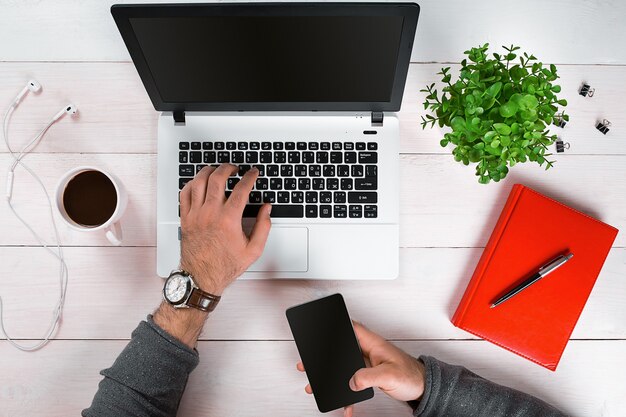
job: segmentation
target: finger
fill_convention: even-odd
[[[305,387],[305,392],[308,394],[313,394],[312,388],[311,388],[310,384],[307,384]]]
[[[383,364],[372,368],[363,368],[358,370],[352,377],[349,382],[350,388],[354,391],[361,391],[368,388],[377,387],[385,390],[389,388],[391,383],[392,383],[393,377],[391,365]]]
[[[353,416],[353,412],[354,408],[351,404],[350,406],[344,407],[344,417],[351,417]]]
[[[213,171],[208,181],[206,193],[205,202],[217,201],[222,203],[226,200],[225,191],[227,179],[237,171],[237,167],[230,164],[222,164]]]
[[[303,372],[305,372],[305,370],[304,366],[302,362],[298,362],[296,366],[298,371]]]
[[[188,213],[191,207],[191,186],[189,181],[179,193],[180,209],[180,214],[182,220]]]
[[[191,190],[191,208],[196,208],[200,207],[204,203],[207,190],[207,184],[209,176],[214,170],[210,167],[204,167],[201,171],[197,173],[194,179],[189,183]]]
[[[228,198],[227,205],[233,208],[238,214],[240,218],[248,202],[250,193],[254,186],[259,173],[258,168],[252,168],[246,173],[235,187],[232,193]]]
[[[252,230],[249,238],[248,249],[255,261],[262,253],[271,227],[271,221],[270,216],[271,208],[271,204],[264,204],[257,215],[256,222]]]
[[[371,331],[359,322],[353,321],[353,327],[361,348],[363,352],[367,355],[369,355],[373,347],[382,343],[388,343],[385,339],[379,335]]]

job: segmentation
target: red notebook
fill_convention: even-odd
[[[498,221],[452,320],[454,325],[487,340],[554,371],[619,230],[564,205],[520,184],[514,185]],[[573,258],[553,272],[495,308],[490,308],[492,302],[525,279],[537,272],[540,267],[561,254],[573,253]]]

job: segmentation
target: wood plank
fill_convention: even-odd
[[[570,155],[560,157],[555,168],[547,172],[535,164],[517,165],[505,181],[485,186],[477,183],[473,168],[456,163],[449,155],[402,155],[400,159],[401,172],[400,185],[400,216],[401,228],[400,247],[481,247],[485,245],[512,185],[518,181],[621,229],[626,231],[626,196],[624,192],[626,173],[626,155],[598,156]],[[128,154],[60,154],[31,154],[27,160],[41,176],[49,191],[53,193],[58,180],[64,172],[78,165],[97,165],[118,175],[129,191],[130,201],[128,211],[122,220],[125,230],[125,246],[155,246],[156,159],[154,155]],[[20,170],[17,175],[14,200],[16,206],[44,236],[51,236],[49,221],[45,216],[45,200],[34,182]],[[35,245],[36,241],[11,214],[6,204],[0,204],[0,245]],[[64,245],[104,246],[109,244],[102,234],[77,232],[63,225],[60,229]],[[622,232],[616,239],[615,246],[620,247],[626,246],[626,236]],[[9,166],[9,154],[0,154],[0,166]],[[0,184],[5,184],[6,172],[0,169]]]
[[[553,373],[485,342],[475,341],[455,342],[438,341],[434,342],[402,342],[397,344],[412,355],[428,354],[450,363],[462,364],[482,376],[542,398],[571,415],[585,415],[620,416],[626,404],[626,356],[622,354],[626,348],[626,341],[580,341],[571,343],[557,372]],[[178,414],[185,416],[220,416],[269,415],[277,417],[319,415],[312,397],[303,393],[306,377],[294,369],[299,356],[292,341],[275,342],[200,342],[198,348],[201,358],[199,366],[191,375]],[[90,404],[100,379],[99,370],[110,366],[125,345],[126,341],[58,341],[36,354],[25,354],[0,341],[0,369],[12,379],[4,381],[0,394],[3,412],[5,416],[32,415],[77,415]],[[356,407],[359,416],[408,416],[410,412],[406,404],[392,400],[377,390],[375,398]],[[339,411],[328,414],[334,416],[342,415]]]
[[[422,7],[411,61],[424,62],[458,62],[460,53],[470,47],[487,42],[496,45],[516,43],[548,62],[563,63],[626,64],[626,51],[613,46],[626,44],[626,30],[620,18],[626,14],[626,5],[621,2],[590,1],[586,2],[559,1],[545,2],[538,0],[508,3],[504,6],[496,0],[469,3],[462,0],[418,2]],[[50,2],[12,2],[4,6],[0,18],[0,38],[10,40],[0,45],[0,56],[7,61],[111,61],[130,60],[109,11],[112,3],[154,3],[154,0],[89,0],[78,3],[68,0]],[[167,2],[188,2],[188,0],[168,0]],[[511,37],[511,27],[517,28]]]
[[[378,329],[391,339],[473,339],[471,335],[452,326],[450,320],[482,252],[482,248],[425,249],[402,249],[400,253],[400,277],[393,281],[237,281],[229,288],[219,307],[212,316],[203,338],[225,340],[263,340],[292,339],[283,313],[288,307],[337,292],[343,293],[353,317]],[[155,248],[99,248],[73,247],[64,249],[71,274],[63,323],[57,337],[63,339],[127,339],[135,326],[159,304],[163,280],[155,276]],[[44,332],[58,293],[57,264],[39,248],[5,248],[0,248],[0,262],[6,271],[12,271],[11,279],[0,280],[0,294],[3,298],[7,330],[12,337],[39,338]],[[626,249],[613,249],[610,254],[572,337],[576,339],[626,339],[626,303]],[[23,299],[23,294],[37,294],[38,303],[34,304]]]
[[[29,78],[36,78],[43,86],[45,91],[34,97],[27,97],[13,117],[10,126],[11,143],[14,148],[27,143],[31,136],[63,105],[71,101],[79,107],[79,117],[59,122],[49,132],[45,140],[35,151],[42,152],[121,153],[156,153],[156,114],[133,65],[129,63],[0,63],[0,102],[9,103]],[[626,113],[621,111],[623,98],[626,94],[626,86],[622,81],[626,76],[626,67],[618,66],[560,65],[562,96],[570,102],[566,110],[572,117],[565,129],[553,127],[552,131],[572,145],[566,154],[626,154]],[[439,80],[436,75],[442,64],[411,64],[401,110],[398,114],[401,121],[401,153],[423,153],[450,154],[450,148],[441,148],[438,144],[444,133],[438,128],[421,130],[419,117],[424,114],[422,105],[424,94],[418,91],[426,85]],[[598,91],[593,98],[583,98],[576,93],[583,80],[595,87]],[[604,136],[595,129],[596,120],[609,119],[613,124],[608,135]],[[0,152],[7,152],[2,140]],[[453,65],[455,71],[459,68]]]

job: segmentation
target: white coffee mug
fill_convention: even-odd
[[[111,244],[118,246],[122,244],[123,237],[120,220],[126,208],[128,201],[128,196],[120,180],[112,174],[99,168],[88,166],[80,166],[69,171],[63,175],[57,185],[55,199],[58,210],[61,216],[70,227],[76,230],[86,232],[105,231],[105,235]],[[68,214],[65,208],[63,199],[66,188],[70,181],[80,174],[89,171],[95,171],[103,174],[108,177],[115,189],[117,197],[116,207],[113,213],[108,220],[101,224],[93,226],[85,226],[74,221]]]

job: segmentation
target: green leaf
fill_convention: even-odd
[[[500,141],[503,146],[507,147],[510,145],[511,141],[511,140],[510,136],[501,136]]]
[[[489,142],[493,140],[497,134],[495,131],[488,131],[484,136],[484,140],[485,142]]]
[[[512,117],[518,111],[519,107],[516,103],[512,101],[509,101],[501,106],[500,105],[499,111],[500,115],[505,118]]]
[[[494,148],[498,148],[500,144],[500,141],[496,139],[497,140],[493,140],[490,144],[490,146]]]
[[[507,125],[503,123],[496,123],[493,125],[496,131],[502,135],[510,135],[511,131],[511,128]]]
[[[491,97],[497,97],[497,96],[501,89],[503,84],[501,83],[503,82],[496,82],[488,88],[485,92],[485,93]]]
[[[551,91],[555,93],[557,93],[561,92],[561,87],[558,85],[554,85],[553,87],[552,85]]]
[[[562,106],[567,106],[567,100],[563,99],[561,99],[557,101],[558,104]]]
[[[533,95],[527,94],[522,97],[521,102],[523,108],[531,109],[535,109],[538,105],[538,101],[536,97]]]
[[[446,147],[448,145],[449,141],[447,139],[443,139],[440,141],[440,145],[443,147]]]
[[[454,131],[457,131],[462,132],[466,131],[466,123],[464,118],[460,116],[455,116],[451,121],[451,126]]]

